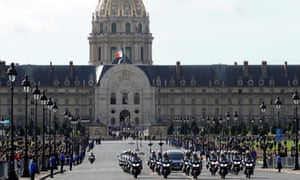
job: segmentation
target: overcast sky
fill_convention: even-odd
[[[300,0],[294,0],[143,0],[147,10],[150,14],[151,30],[154,37],[153,46],[153,58],[154,64],[174,64],[180,60],[182,65],[193,64],[232,64],[236,62],[241,65],[246,59],[250,64],[260,64],[262,60],[267,60],[268,64],[283,64],[285,60],[290,64],[300,64]],[[87,38],[91,30],[91,17],[99,0],[0,0],[0,58],[8,63],[13,62],[24,64],[49,64],[50,60],[55,65],[68,64],[71,59],[75,65],[87,65],[89,60],[89,46]]]

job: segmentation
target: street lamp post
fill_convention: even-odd
[[[226,150],[228,153],[229,145],[229,139],[231,135],[230,122],[231,116],[229,112],[227,112],[226,115],[227,124],[228,132],[228,137],[226,139]]]
[[[17,74],[14,63],[11,63],[10,67],[8,68],[7,73],[10,82],[11,94],[11,130],[10,135],[11,133],[10,142],[10,157],[9,170],[9,174],[8,179],[14,180],[12,179],[18,179],[18,178],[15,171],[15,165],[14,160],[15,154],[14,149],[15,151],[14,142],[14,129],[13,112],[13,98],[14,82],[16,78]]]
[[[51,113],[53,105],[53,102],[51,97],[50,96],[47,102],[47,106],[49,111],[49,132],[48,136],[49,142],[49,158],[52,154],[52,150],[51,135],[51,127],[52,129],[51,122]]]
[[[37,124],[37,105],[40,98],[40,90],[38,89],[38,85],[36,85],[36,86],[33,90],[33,95],[35,102],[35,138],[34,136],[35,142],[35,156],[36,158],[40,157],[38,155],[38,147],[37,132],[38,127]],[[38,162],[37,165],[38,167]]]
[[[280,121],[279,123],[280,117],[280,112],[281,104],[282,104],[279,95],[275,101],[275,105],[277,110],[277,123],[276,127],[277,125],[276,132],[277,136],[281,136]],[[276,140],[278,145],[277,147],[277,151],[279,155],[281,147],[281,142],[280,137],[277,137]]]
[[[207,152],[209,152],[210,148],[209,150],[210,146],[209,148],[210,138],[210,132],[211,134],[210,129],[210,119],[208,115],[206,119],[207,127],[207,135],[208,133],[207,139],[208,137],[207,142]]]
[[[74,144],[73,139],[74,141],[73,136],[73,131],[72,133],[73,129],[71,127],[71,121],[73,120],[73,116],[72,116],[71,112],[68,112],[69,124],[69,130],[71,130],[72,136],[72,151],[71,148],[71,139],[69,142],[69,148],[68,146],[69,150],[69,153],[70,157],[73,157],[73,150],[72,152],[73,148],[73,142]],[[69,133],[70,135],[70,132]]]
[[[43,91],[41,96],[40,97],[40,101],[42,105],[42,118],[43,116],[42,121],[42,166],[41,171],[47,171],[47,169],[45,165],[46,165],[45,154],[45,118],[44,107],[47,103],[47,98],[45,94],[45,91]]]
[[[22,177],[28,177],[30,176],[29,172],[28,151],[28,134],[27,117],[27,109],[28,93],[30,90],[30,82],[27,75],[25,75],[25,77],[21,84],[23,86],[25,94],[25,147],[24,152],[25,150],[24,161],[24,168]]]
[[[262,125],[263,142],[263,147],[264,145],[263,150],[263,167],[261,168],[267,168],[267,164],[266,151],[267,147],[266,149],[266,138],[264,134],[264,130],[263,126],[265,118],[264,119],[264,114],[266,110],[266,107],[263,101],[262,104],[261,103],[260,108],[262,115],[263,116],[261,121]]]
[[[294,170],[299,170],[299,166],[298,153],[298,134],[299,128],[298,130],[299,126],[299,120],[297,116],[297,106],[299,103],[299,96],[297,92],[298,91],[295,91],[292,97],[293,101],[293,102],[295,105],[295,116],[296,120],[295,129],[295,142],[296,140],[295,144],[296,148],[294,149],[296,150],[295,155],[295,163]]]
[[[233,118],[235,123],[235,126],[236,124],[236,121],[237,123],[239,117],[237,112],[235,111]],[[235,141],[236,145],[238,145],[237,132],[235,132]],[[234,127],[235,131],[237,131],[236,128],[237,127],[236,125],[235,128]]]
[[[70,121],[73,127],[72,134],[72,140],[73,138],[72,142],[73,140],[72,145],[72,158],[74,153],[75,147],[75,134],[77,130],[76,127],[77,129],[77,124],[78,122],[76,118],[71,118]]]
[[[57,129],[56,125],[57,121],[56,120],[56,115],[58,108],[56,102],[54,101],[52,108],[54,116],[54,154],[56,158],[56,127]]]
[[[66,153],[70,152],[68,151],[69,143],[69,137],[70,133],[69,132],[70,127],[70,123],[71,122],[67,121],[68,123],[67,131],[65,133],[65,143],[66,141],[65,146],[65,153]],[[66,109],[64,113],[64,117],[68,120],[69,118],[69,113],[67,109]]]

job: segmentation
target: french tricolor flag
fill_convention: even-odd
[[[118,51],[115,55],[115,58],[118,59],[123,57],[123,51],[122,50]]]

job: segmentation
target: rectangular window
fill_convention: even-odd
[[[193,97],[192,102],[193,105],[196,104],[196,101]]]
[[[175,112],[174,108],[170,108],[170,114],[174,115],[175,113]]]
[[[227,104],[230,105],[232,104],[232,100],[231,99],[227,99]]]
[[[115,56],[117,51],[117,48],[116,47],[112,47],[110,48],[111,56],[111,61],[113,62],[115,60]]]
[[[101,62],[101,47],[98,47],[98,61]]]
[[[145,48],[141,47],[141,53],[140,51],[141,55],[141,61],[145,60],[144,59],[144,49]]]
[[[140,94],[139,93],[135,93],[134,96],[134,104],[140,104]],[[160,99],[159,98],[159,100],[160,100]],[[159,101],[159,103],[160,103],[160,102]]]
[[[65,105],[69,105],[69,99],[65,99]]]
[[[79,105],[80,103],[79,99],[77,97],[75,100],[76,105]]]
[[[130,58],[131,60],[131,47],[126,47],[125,50],[125,54],[129,60]]]
[[[111,93],[110,98],[110,104],[116,104],[116,94],[115,93]]]

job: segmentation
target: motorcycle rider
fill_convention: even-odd
[[[148,161],[148,165],[150,165],[151,161],[156,161],[157,158],[156,155],[155,151],[152,150],[151,152],[151,156],[150,156]]]
[[[190,156],[190,152],[188,149],[185,153],[184,162],[184,166],[182,170],[182,171],[188,175],[189,175],[189,170]]]
[[[245,167],[245,169],[244,173],[245,173],[247,177],[251,177],[249,176],[252,175],[254,170],[255,164],[254,159],[252,155],[248,149],[246,152],[245,158],[243,163]],[[252,169],[249,169],[249,167],[247,168],[246,164],[251,164],[254,165],[250,168]],[[250,173],[247,173],[248,170],[250,170],[250,171]]]
[[[199,159],[196,152],[193,152],[192,161],[192,162],[195,161],[199,161]]]

